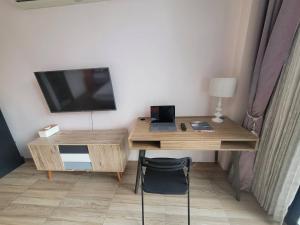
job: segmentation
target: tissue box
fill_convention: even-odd
[[[58,132],[59,130],[59,126],[57,124],[54,124],[50,125],[46,127],[45,127],[38,132],[39,136],[42,137],[48,137]]]

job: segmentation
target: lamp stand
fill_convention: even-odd
[[[215,117],[211,119],[213,120],[212,121],[216,123],[222,123],[223,121],[222,116],[223,118],[222,109],[222,99],[223,98],[219,97],[217,105],[215,115],[214,113]]]

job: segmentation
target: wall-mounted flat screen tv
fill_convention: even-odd
[[[112,84],[109,69],[107,68],[89,68],[91,69],[69,70],[39,72],[35,72],[35,75],[45,98],[47,102],[51,112],[66,112],[83,111],[106,110],[115,110],[116,108],[114,97]]]

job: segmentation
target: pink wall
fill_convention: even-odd
[[[91,113],[70,113],[54,114],[50,113],[33,74],[34,71],[76,68],[110,66],[118,111],[108,112],[95,112],[93,116],[95,129],[101,129],[125,127],[130,129],[136,117],[147,115],[149,106],[156,104],[175,104],[177,115],[207,115],[212,113],[212,100],[207,93],[207,85],[210,77],[226,75],[237,75],[244,86],[248,81],[249,74],[239,74],[239,68],[250,61],[247,57],[241,60],[243,50],[247,44],[245,36],[246,30],[240,29],[242,24],[248,24],[250,16],[257,12],[249,12],[253,1],[231,0],[164,0],[113,0],[103,2],[33,10],[21,10],[8,1],[0,1],[0,105],[13,135],[22,154],[26,157],[30,156],[25,145],[36,136],[38,129],[50,123],[58,123],[62,129],[91,129]],[[227,111],[234,119],[239,119],[245,110],[245,104],[241,104],[247,96],[247,87],[239,90],[239,98],[227,103],[235,108],[234,112]],[[190,152],[189,155],[193,156],[194,161],[211,161],[214,157],[213,153]],[[130,159],[136,159],[136,153],[132,152]]]

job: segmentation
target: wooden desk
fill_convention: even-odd
[[[233,151],[234,180],[233,185],[236,191],[236,197],[239,201],[240,197],[239,164],[240,153],[243,151],[256,151],[258,139],[254,134],[227,118],[225,118],[224,122],[220,124],[212,122],[210,117],[176,117],[177,132],[150,132],[150,118],[145,118],[145,121],[138,117],[134,128],[129,136],[129,148],[132,150],[139,150],[139,162],[141,157],[145,156],[146,150],[185,150],[208,151]],[[200,121],[207,121],[214,129],[214,132],[204,132],[194,131],[190,125],[191,121]],[[139,163],[136,180],[135,191],[137,193],[140,181],[139,182],[140,174],[140,163]],[[183,132],[180,127],[180,123],[185,123],[187,130]]]

